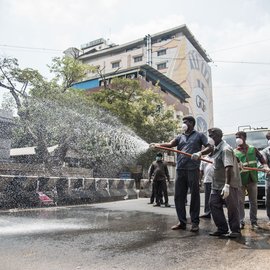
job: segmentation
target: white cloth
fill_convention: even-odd
[[[206,183],[212,183],[212,180],[214,172],[214,168],[213,163],[209,163],[204,161],[201,161],[200,166],[200,170],[203,171],[203,182]],[[207,156],[203,158],[213,162],[213,159],[211,157]]]

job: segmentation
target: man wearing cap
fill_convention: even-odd
[[[200,163],[199,159],[203,154],[207,154],[211,152],[213,148],[208,142],[207,138],[204,134],[194,130],[196,122],[193,116],[185,116],[183,119],[183,123],[182,128],[184,132],[168,143],[154,144],[156,143],[151,144],[150,147],[161,146],[170,148],[175,147],[179,150],[193,155],[191,158],[185,155],[179,154],[177,156],[177,164],[176,171],[177,173],[175,181],[175,193],[174,200],[179,223],[173,226],[171,230],[186,230],[187,223],[186,210],[186,202],[188,190],[189,188],[191,193],[190,212],[191,221],[192,225],[190,231],[196,233],[199,229],[200,198],[199,181],[199,171]],[[205,150],[202,150],[202,146],[204,146]]]
[[[154,191],[154,196],[156,200],[156,204],[152,205],[155,206],[161,206],[162,194],[164,195],[165,203],[165,207],[170,207],[169,203],[168,202],[168,195],[167,191],[166,178],[170,183],[170,178],[167,165],[162,159],[163,156],[162,153],[157,153],[156,157],[156,161],[154,161],[151,165],[149,169],[149,181],[151,181],[152,176],[153,178],[153,185],[152,187]]]

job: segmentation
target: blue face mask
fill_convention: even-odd
[[[158,161],[162,160],[162,157],[158,157],[160,156],[156,157],[156,161]]]

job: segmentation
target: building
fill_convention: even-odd
[[[206,133],[209,127],[213,127],[213,109],[212,88],[211,69],[208,63],[212,61],[187,27],[185,24],[162,32],[151,35],[148,34],[141,38],[122,45],[117,45],[110,43],[102,38],[90,42],[81,46],[81,51],[75,48],[71,48],[65,51],[65,53],[74,55],[84,63],[92,65],[98,68],[109,79],[109,73],[111,77],[117,76],[121,73],[132,72],[137,69],[143,70],[147,69],[149,73],[162,77],[164,82],[168,77],[170,91],[166,90],[164,92],[169,94],[175,99],[168,104],[177,104],[178,115],[192,114],[196,119],[196,129]],[[98,87],[100,79],[97,78],[97,74],[89,74],[88,80],[80,84],[81,88],[84,84],[85,89]],[[149,81],[156,81],[148,76]],[[175,87],[173,91],[173,83]]]
[[[145,65],[133,67],[126,69],[122,69],[116,72],[108,73],[101,76],[97,76],[91,79],[74,84],[72,88],[78,89],[85,90],[89,93],[95,92],[100,90],[104,85],[104,84],[109,85],[112,79],[116,77],[121,78],[127,78],[134,79],[138,80],[140,84],[143,89],[151,89],[155,92],[161,94],[164,101],[167,106],[173,106],[175,110],[175,117],[181,118],[184,114],[188,114],[188,108],[183,104],[187,103],[187,98],[191,98],[189,96],[183,88],[172,80],[157,70],[146,64]]]

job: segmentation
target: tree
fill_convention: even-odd
[[[91,98],[106,110],[108,110],[121,120],[123,124],[127,126],[135,132],[142,139],[149,143],[166,141],[170,140],[177,130],[178,125],[178,121],[173,119],[174,112],[173,108],[165,105],[161,95],[150,89],[143,89],[140,85],[139,81],[130,79],[115,78],[109,86],[107,86],[99,92],[91,94]],[[141,155],[139,159],[140,163],[147,167],[153,158],[153,153],[147,153]]]
[[[86,74],[92,70],[91,66],[85,65],[74,59],[66,57],[61,58],[54,58],[50,70],[57,75],[50,81],[46,80],[38,71],[29,68],[23,69],[19,68],[17,59],[11,58],[6,58],[0,59],[0,86],[8,90],[12,96],[18,117],[17,135],[22,134],[16,138],[24,144],[32,145],[36,146],[36,153],[40,162],[46,164],[50,164],[50,155],[47,149],[53,143],[59,144],[58,149],[58,158],[60,163],[63,163],[63,159],[67,150],[67,145],[74,139],[73,128],[68,132],[64,129],[60,132],[48,124],[53,122],[52,116],[55,114],[51,113],[58,108],[63,108],[68,102],[82,99],[81,94],[73,92],[70,86],[77,81],[82,79]]]
[[[139,136],[148,142],[168,140],[175,132],[178,126],[177,121],[173,119],[174,111],[172,107],[166,107],[161,95],[150,89],[143,89],[137,80],[117,78],[115,78],[109,87],[104,88],[102,91],[91,94],[92,99],[105,109],[111,112],[121,120],[123,124],[129,127]]]
[[[35,146],[36,153],[39,163],[43,163],[49,169],[56,165],[60,168],[63,163],[68,151],[72,151],[74,156],[79,160],[84,162],[84,166],[94,167],[100,172],[100,176],[116,176],[122,166],[133,160],[139,151],[147,149],[148,145],[139,138],[136,135],[131,129],[122,125],[116,117],[98,107],[91,97],[87,95],[82,91],[72,89],[73,83],[83,78],[87,73],[92,71],[91,67],[81,64],[78,60],[66,58],[60,59],[58,58],[53,60],[51,70],[56,76],[49,82],[36,71],[29,69],[22,70],[19,67],[16,59],[2,59],[0,63],[1,73],[0,86],[5,88],[10,91],[13,102],[7,102],[6,107],[10,104],[14,104],[16,108],[18,116],[16,120],[17,125],[14,131],[15,142],[12,143],[17,147]],[[48,146],[58,145],[52,156],[48,150]],[[138,148],[138,142],[142,145]]]

